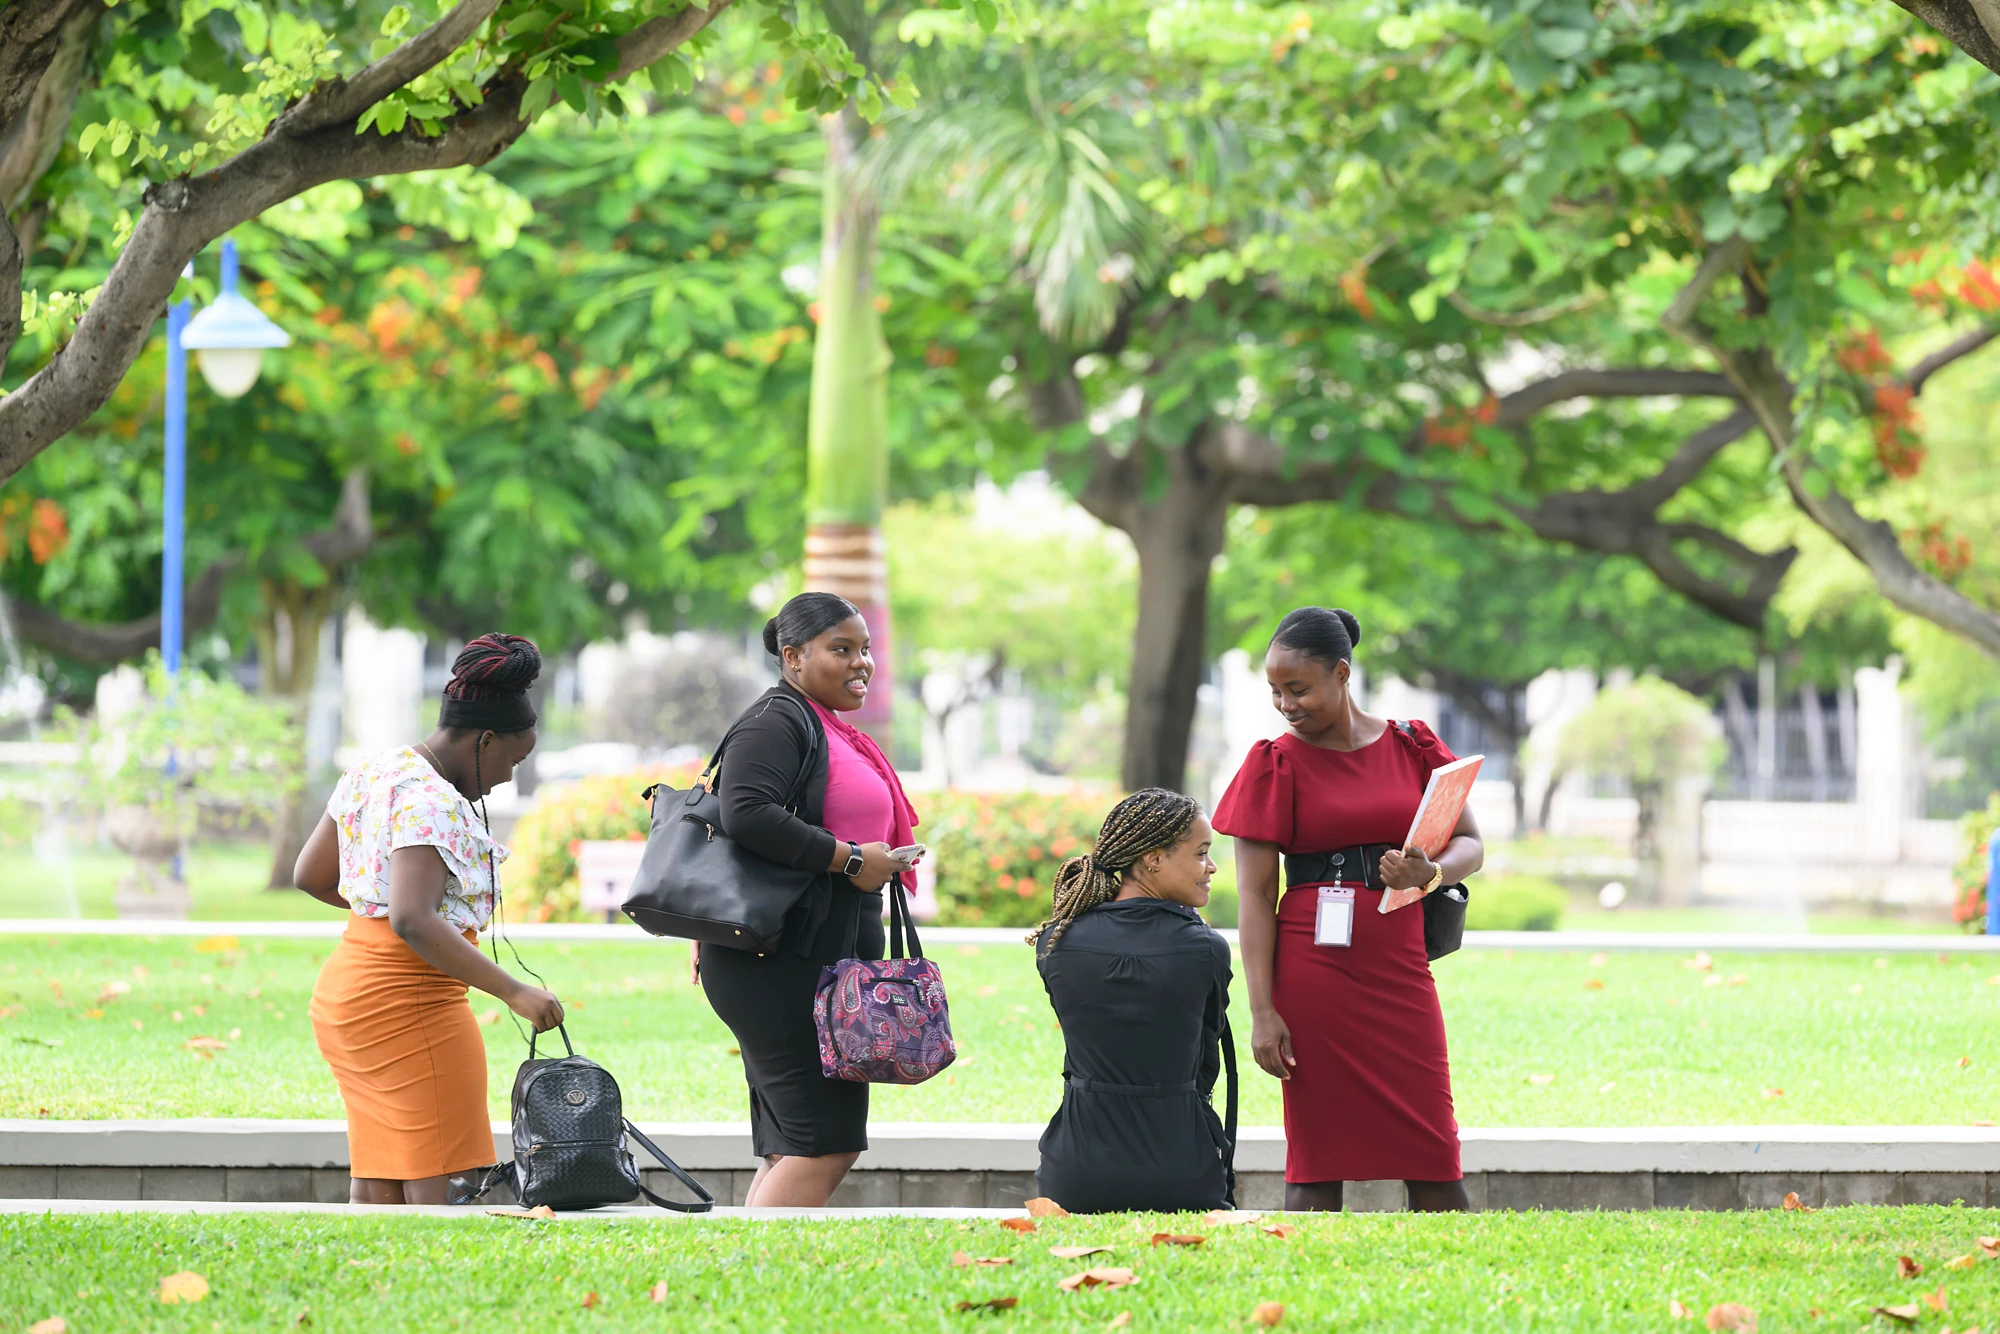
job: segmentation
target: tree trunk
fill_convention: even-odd
[[[260,656],[261,691],[266,696],[283,700],[290,706],[295,726],[304,729],[317,677],[321,632],[336,602],[336,590],[331,581],[311,589],[296,583],[266,581],[261,584],[265,612],[256,630]],[[305,786],[303,782],[285,793],[272,820],[270,839],[272,859],[266,887],[276,890],[292,888],[294,866],[310,832],[305,821]]]
[[[807,530],[804,575],[805,588],[844,596],[858,607],[870,627],[876,669],[869,696],[855,720],[888,752],[893,728],[893,644],[886,581],[886,553],[879,521],[888,490],[887,388],[891,357],[883,335],[875,290],[877,200],[857,180],[858,119],[851,108],[821,119],[827,157],[824,176],[821,266],[808,427]]]
[[[1123,743],[1122,781],[1127,790],[1158,786],[1179,791],[1184,784],[1197,695],[1205,670],[1209,578],[1214,560],[1223,549],[1231,496],[1228,479],[1206,465],[1200,436],[1184,448],[1159,447],[1143,441],[1122,458],[1103,455],[1082,500],[1103,521],[1124,530],[1134,543],[1139,563],[1138,614],[1128,686],[1128,707]]]

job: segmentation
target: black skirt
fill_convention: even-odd
[[[765,955],[715,946],[702,948],[700,976],[711,1006],[736,1037],[748,1084],[754,1151],[760,1158],[776,1155],[814,1157],[867,1150],[868,1084],[828,1079],[822,1075],[813,1005],[822,967],[846,958],[882,959],[885,951],[882,892],[860,892],[841,878],[835,882],[831,907],[809,950],[801,954],[790,932],[777,950]]]

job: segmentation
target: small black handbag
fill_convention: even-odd
[[[655,784],[640,794],[652,803],[650,832],[640,865],[621,909],[647,933],[765,953],[777,948],[787,916],[824,870],[786,866],[741,847],[722,832],[718,776],[712,784],[740,718],[718,745],[707,768],[686,793]],[[818,754],[820,730],[808,717],[808,745],[802,769],[785,805],[795,813],[802,801]]]
[[[521,1207],[574,1210],[629,1203],[642,1196],[657,1207],[690,1214],[713,1210],[714,1197],[622,1115],[622,1099],[616,1082],[602,1066],[575,1053],[564,1027],[558,1026],[567,1054],[560,1058],[535,1058],[535,1037],[530,1038],[529,1058],[518,1068],[511,1099],[513,1160],[492,1170],[478,1192],[481,1197],[500,1184],[510,1185]],[[685,1203],[664,1199],[646,1188],[626,1143],[628,1138],[640,1144],[666,1169],[695,1194],[697,1202]]]

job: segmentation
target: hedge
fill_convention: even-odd
[[[525,920],[544,921],[575,916],[579,908],[580,886],[576,856],[578,843],[587,840],[645,840],[650,826],[650,808],[638,794],[653,782],[684,789],[700,774],[699,765],[690,763],[593,776],[542,789],[533,808],[515,826],[503,884]]]

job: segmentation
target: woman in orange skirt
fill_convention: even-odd
[[[490,1165],[496,1157],[488,1118],[485,1044],[466,997],[470,986],[492,994],[543,1032],[562,1022],[563,1008],[550,992],[515,979],[477,949],[477,936],[495,914],[498,861],[506,857],[471,804],[508,779],[534,746],[536,717],[525,695],[540,669],[540,654],[527,639],[495,633],[470,642],[455,661],[436,729],[425,742],[368,759],[344,775],[297,862],[294,881],[305,893],[353,913],[340,943],[319,974],[309,1010],[319,1048],[335,1074],[347,1112],[352,1203],[447,1204],[452,1176]]]

